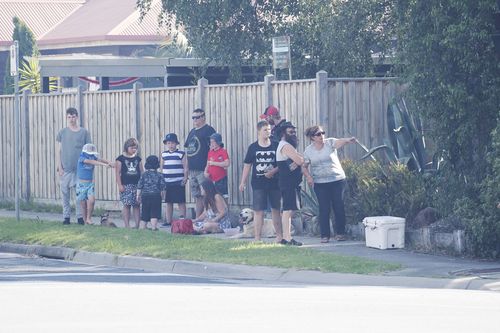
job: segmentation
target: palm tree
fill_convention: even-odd
[[[29,90],[33,93],[39,93],[42,91],[40,70],[38,58],[34,57],[30,57],[26,62],[26,60],[22,62],[22,66],[19,71],[20,75],[19,85],[20,91]],[[58,89],[57,78],[53,77],[49,77],[49,91],[54,91]]]

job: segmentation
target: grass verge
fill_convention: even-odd
[[[144,256],[168,259],[176,259],[236,264],[257,265],[306,270],[317,270],[325,272],[332,272],[366,274],[374,274],[399,269],[400,265],[354,257],[343,256],[320,252],[312,249],[283,246],[282,245],[218,239],[207,237],[168,234],[164,232],[152,232],[148,230],[138,230],[105,228],[98,226],[84,226],[74,225],[64,226],[59,223],[41,221],[23,220],[19,223],[12,219],[0,218],[0,241],[24,244],[36,244],[52,246],[62,246],[82,250],[98,252],[105,252],[121,255],[129,255]]]
[[[62,214],[62,210],[63,210],[61,205],[53,204],[41,203],[33,201],[20,200],[20,210],[23,211],[37,212],[46,213],[58,213]],[[0,209],[10,210],[11,211],[15,210],[15,202],[11,200],[0,200]],[[104,213],[106,211],[99,208],[95,208],[93,214],[94,216],[98,216]],[[75,209],[74,205],[72,205],[72,211],[76,210]]]

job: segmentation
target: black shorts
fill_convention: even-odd
[[[141,221],[149,222],[152,218],[161,219],[161,213],[162,199],[160,194],[152,196],[141,196]]]
[[[181,183],[172,184],[168,184],[167,182],[166,191],[165,202],[168,203],[185,203],[186,201],[186,197],[185,186],[180,184]]]
[[[297,189],[290,188],[292,189],[282,189],[281,191],[281,195],[283,202],[283,210],[285,211],[292,210],[296,210],[300,209],[301,204],[300,203],[300,188],[295,188]]]
[[[281,195],[279,189],[274,189],[270,190],[266,189],[253,189],[253,209],[257,211],[265,211],[268,207],[268,202],[272,209],[280,210],[281,202],[280,204],[281,199]]]
[[[228,198],[228,180],[227,176],[213,183],[216,189],[224,198]]]

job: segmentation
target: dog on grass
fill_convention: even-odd
[[[239,214],[239,221],[242,228],[242,232],[230,237],[233,238],[254,238],[255,234],[254,215],[254,211],[249,208],[243,208]],[[271,238],[276,236],[276,235],[272,220],[264,217],[261,233],[261,237],[266,238]]]
[[[116,224],[112,223],[114,222],[109,221],[109,211],[106,212],[100,216],[100,225],[106,227],[117,228]]]

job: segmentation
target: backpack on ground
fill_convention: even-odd
[[[171,229],[171,233],[186,234],[192,234],[194,230],[193,225],[193,223],[191,219],[187,219],[183,218],[184,219],[179,219],[172,221]]]

